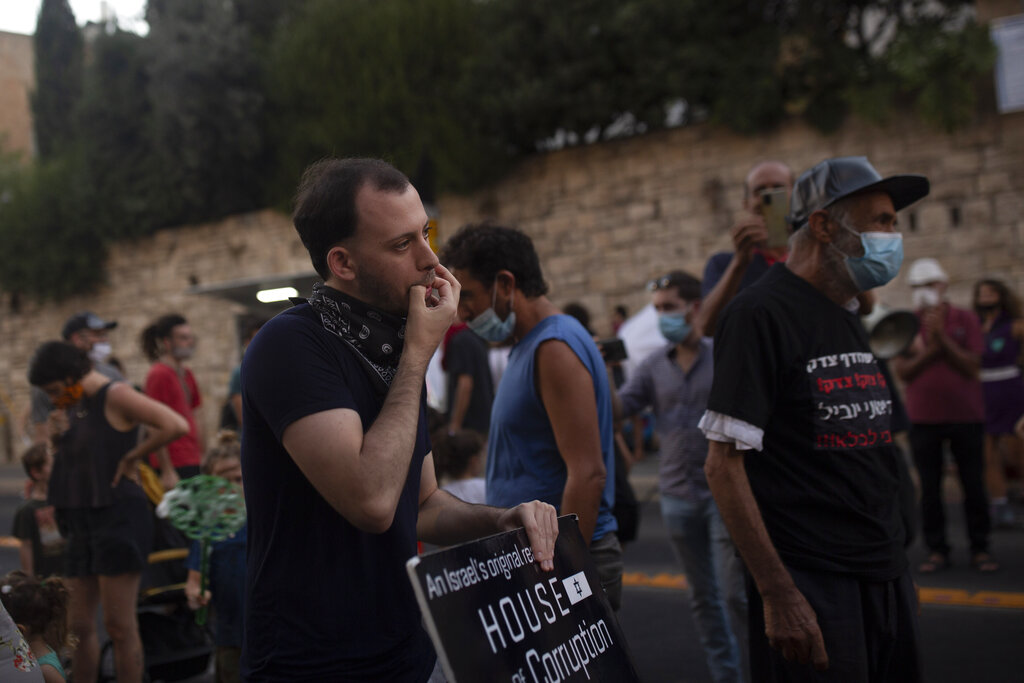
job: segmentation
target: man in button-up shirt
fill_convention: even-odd
[[[647,284],[659,319],[659,328],[670,344],[647,357],[633,372],[614,400],[624,418],[652,406],[661,443],[659,481],[662,515],[691,587],[693,612],[712,677],[716,682],[741,680],[741,660],[746,650],[746,603],[741,564],[716,507],[703,471],[709,444],[697,425],[707,405],[713,375],[712,342],[692,325],[700,305],[700,281],[678,270]]]

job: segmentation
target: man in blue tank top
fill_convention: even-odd
[[[617,610],[621,600],[622,550],[616,535],[617,525],[612,513],[614,494],[613,418],[608,380],[601,353],[579,321],[562,313],[546,296],[547,288],[531,238],[515,229],[493,225],[466,225],[445,244],[441,257],[462,285],[459,313],[472,330],[491,343],[515,339],[492,409],[486,476],[488,505],[507,506],[535,498],[554,505],[561,514],[575,513],[612,606]]]

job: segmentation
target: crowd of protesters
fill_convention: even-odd
[[[140,392],[113,367],[107,333],[118,324],[86,311],[70,317],[59,340],[39,345],[29,366],[34,446],[24,455],[28,499],[15,520],[25,576],[63,576],[68,637],[44,643],[39,626],[23,634],[33,651],[69,656],[75,682],[97,680],[99,661],[96,616],[101,605],[119,681],[142,681],[144,666],[135,601],[154,535],[152,506],[142,481],[147,469],[164,491],[203,471],[243,481],[249,524],[217,552],[224,593],[203,594],[193,570],[186,590],[191,607],[224,604],[223,681],[444,680],[404,569],[419,540],[445,546],[524,526],[540,568],[551,570],[558,514],[574,513],[612,609],[621,605],[625,516],[620,513],[627,465],[643,451],[639,430],[622,446],[622,419],[645,413],[657,435],[660,503],[666,530],[690,584],[694,617],[713,680],[921,680],[915,595],[904,547],[920,532],[929,553],[919,572],[939,572],[954,561],[941,499],[948,447],[963,487],[970,564],[981,573],[1000,569],[988,539],[992,525],[1013,526],[1022,470],[1024,317],[1012,288],[996,278],[977,281],[970,310],[948,302],[949,275],[935,259],[916,259],[907,270],[917,327],[892,359],[875,354],[863,317],[879,305],[874,291],[899,275],[904,257],[897,212],[929,194],[924,175],[881,176],[863,156],[828,159],[797,176],[780,160],[756,164],[744,180],[742,216],[731,232],[734,251],[711,255],[701,279],[677,269],[648,282],[653,314],[625,372],[584,322],[586,311],[561,311],[551,298],[533,242],[522,230],[493,224],[465,225],[435,254],[429,245],[426,213],[415,188],[392,165],[369,159],[328,159],[307,169],[297,195],[294,224],[322,281],[304,302],[245,331],[243,363],[232,372],[224,415],[241,436],[204,437],[199,387],[188,366],[196,341],[185,316],[164,314],[141,332],[140,345],[152,364]],[[435,412],[422,389],[433,357],[445,378]],[[625,308],[615,307],[613,334],[631,328]],[[781,237],[771,203],[785,205]],[[921,503],[916,498],[907,462],[915,463]]]

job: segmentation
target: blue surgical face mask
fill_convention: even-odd
[[[854,283],[860,291],[866,291],[887,284],[898,274],[903,261],[903,242],[901,233],[875,232],[858,233],[842,223],[837,223],[844,229],[859,236],[865,254],[859,257],[846,256],[845,263]]]
[[[466,323],[469,329],[488,342],[500,343],[508,339],[514,330],[516,319],[515,312],[511,310],[514,303],[514,289],[511,296],[509,304],[510,310],[508,317],[503,321],[498,317],[494,310],[497,289],[496,282],[492,295],[492,305],[482,313]]]
[[[686,321],[686,312],[680,313],[666,313],[658,315],[658,325],[660,333],[670,342],[676,344],[680,343],[690,336],[692,329],[692,325]]]

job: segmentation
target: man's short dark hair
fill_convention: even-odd
[[[482,283],[488,286],[495,281],[498,271],[508,269],[515,277],[516,285],[528,298],[547,294],[548,288],[543,277],[537,253],[529,236],[517,229],[488,223],[466,225],[448,240],[441,251],[440,259],[448,268],[465,270]]]
[[[313,267],[320,276],[326,280],[330,274],[326,258],[328,251],[337,244],[353,235],[358,223],[355,199],[360,189],[368,183],[378,191],[403,193],[410,184],[408,178],[393,166],[382,160],[361,158],[338,159],[329,157],[313,164],[304,171],[296,194],[293,222],[303,244],[309,252]]]
[[[693,301],[702,299],[701,288],[701,281],[695,277],[681,270],[673,270],[665,275],[650,281],[647,288],[652,292],[658,290],[675,289],[679,297],[685,301]]]
[[[66,342],[60,341],[52,341],[41,344],[36,350],[29,364],[28,378],[31,385],[38,387],[42,387],[57,381],[64,381],[69,378],[73,381],[77,381],[83,378],[92,368],[92,364],[86,352]]]

